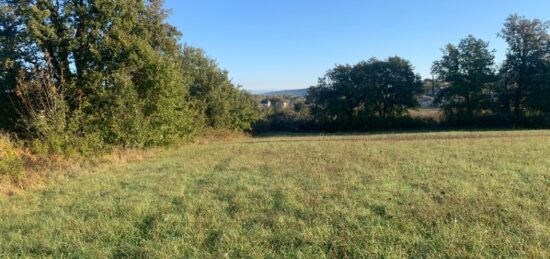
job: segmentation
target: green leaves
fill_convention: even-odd
[[[523,116],[539,112],[544,111],[546,105],[539,105],[547,99],[547,95],[543,94],[546,90],[548,82],[543,79],[545,74],[550,71],[548,57],[550,54],[550,35],[548,31],[550,27],[550,23],[541,21],[537,19],[531,20],[515,15],[511,15],[507,19],[499,36],[507,42],[508,47],[506,59],[501,69],[503,81],[500,91],[500,97],[506,100],[500,101],[504,106],[505,111],[513,111],[516,123]]]
[[[200,49],[189,47],[185,47],[183,60],[184,66],[184,70],[191,79],[190,92],[190,98],[204,118],[207,127],[234,130],[250,130],[253,123],[260,118],[260,110],[254,99],[247,93],[234,86],[228,77],[228,72],[219,68],[215,61],[208,58],[204,52]]]
[[[496,80],[494,69],[494,57],[493,52],[488,49],[489,43],[470,35],[466,38],[461,40],[458,46],[449,44],[443,50],[443,56],[441,60],[435,62],[431,70],[438,75],[440,81],[449,83],[448,87],[442,89],[439,93],[436,99],[441,105],[448,119],[469,120],[488,112],[492,105],[490,90]]]
[[[184,51],[179,44],[180,31],[165,22],[167,15],[161,0],[128,1],[98,0],[57,1],[47,0],[16,1],[0,0],[2,11],[0,18],[0,57],[3,64],[11,64],[0,68],[0,80],[2,87],[0,94],[1,107],[0,126],[9,119],[17,120],[21,134],[32,140],[37,149],[46,153],[66,153],[68,149],[81,151],[111,145],[138,147],[176,143],[187,139],[203,126],[236,130],[250,129],[251,123],[259,117],[256,105],[250,96],[240,90],[231,83],[226,72],[222,70],[200,50],[188,48]],[[5,104],[9,98],[16,100],[17,113]],[[7,96],[15,92],[18,96]],[[7,113],[12,118],[4,118]]]
[[[7,135],[0,134],[0,178],[5,176],[10,177],[17,177],[23,175],[23,161],[18,151],[14,146]]]
[[[311,104],[311,112],[318,123],[329,129],[350,129],[354,130],[378,127],[384,127],[388,120],[399,117],[406,113],[408,108],[417,106],[416,96],[422,89],[420,77],[413,72],[412,65],[407,61],[399,57],[391,57],[386,60],[369,59],[353,66],[347,65],[340,65],[329,71],[320,81],[319,85],[310,89],[306,100]]]

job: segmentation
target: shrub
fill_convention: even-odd
[[[0,178],[5,176],[10,177],[20,177],[23,173],[23,161],[18,150],[14,146],[8,137],[4,135],[0,135]]]
[[[315,126],[311,117],[306,111],[302,112],[298,112],[294,110],[290,109],[277,109],[275,110],[267,111],[263,118],[255,123],[253,127],[253,131],[257,134],[261,133],[274,132],[307,132],[318,131],[319,129]]]

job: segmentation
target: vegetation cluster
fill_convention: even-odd
[[[160,0],[0,0],[0,257],[168,258],[175,257],[221,258],[294,257],[298,258],[445,257],[475,257],[550,258],[550,130],[516,131],[325,135],[248,138],[248,132],[305,131],[327,132],[381,130],[429,127],[522,127],[537,128],[550,127],[550,24],[513,15],[507,19],[500,35],[508,44],[506,60],[498,65],[488,43],[472,36],[444,47],[441,59],[433,63],[434,80],[422,80],[408,60],[400,57],[374,58],[351,65],[338,65],[326,73],[305,97],[259,97],[243,91],[202,49],[179,44],[182,33],[165,21],[168,14]],[[62,170],[37,170],[41,166],[50,169],[55,162],[66,165]]]
[[[232,82],[227,72],[221,68],[199,48],[180,45],[182,33],[165,21],[168,15],[161,0],[122,1],[102,0],[26,0],[0,0],[0,130],[10,135],[12,139],[2,138],[1,171],[18,171],[19,161],[11,150],[17,138],[17,146],[23,146],[38,155],[89,155],[119,147],[138,148],[185,143],[202,132],[213,130],[262,133],[277,131],[357,131],[433,127],[520,127],[541,128],[550,126],[550,55],[549,23],[513,15],[506,20],[500,35],[508,44],[506,60],[497,66],[488,42],[469,36],[455,45],[444,46],[442,58],[433,64],[433,72],[438,80],[432,81],[431,98],[443,113],[442,119],[411,116],[411,111],[417,109],[429,90],[409,61],[397,56],[381,60],[374,58],[351,65],[339,65],[330,70],[319,80],[319,84],[310,88],[305,98],[269,98],[267,106]]]
[[[115,146],[130,147],[144,147],[175,144],[187,140],[206,128],[214,128],[228,130],[250,130],[253,122],[260,116],[259,109],[250,95],[231,82],[227,72],[222,69],[200,49],[179,45],[180,31],[165,22],[167,15],[161,0],[127,1],[96,0],[62,1],[26,1],[0,0],[0,128],[16,135],[39,154],[89,154]]]
[[[319,80],[319,84],[308,89],[305,101],[307,116],[294,110],[281,111],[270,114],[261,124],[260,131],[266,128],[289,131],[354,131],[436,127],[517,128],[544,128],[550,126],[550,23],[535,19],[531,20],[517,15],[510,15],[499,34],[508,44],[506,58],[502,64],[496,64],[494,53],[489,47],[488,42],[470,35],[460,41],[457,45],[449,44],[442,49],[442,58],[433,63],[432,70],[435,80],[421,80],[420,76],[414,73],[412,63],[400,57],[390,57],[385,60],[373,58],[354,65],[338,65],[329,71]],[[425,117],[412,117],[410,112],[420,107],[419,101],[429,101],[431,106],[436,106],[443,114],[442,119]]]

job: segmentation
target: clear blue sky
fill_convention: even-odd
[[[224,68],[228,70],[234,83],[243,85],[245,89],[282,89],[305,88],[317,83],[317,79],[336,64],[354,63],[372,57],[385,58],[392,55],[398,55],[410,60],[419,74],[428,78],[432,62],[441,56],[440,49],[447,43],[455,44],[470,33],[490,42],[490,47],[497,50],[497,63],[503,59],[506,46],[497,36],[506,17],[510,14],[515,13],[531,18],[550,20],[550,0],[378,0],[229,0],[166,0],[165,6],[173,12],[168,22],[179,28],[184,34],[182,41],[192,46],[202,48]]]

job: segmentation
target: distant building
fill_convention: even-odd
[[[276,102],[274,106],[281,109],[285,109],[289,107],[289,102],[287,101],[279,101],[281,102]]]
[[[283,98],[265,98],[260,101],[260,106],[263,108],[269,108],[273,107],[279,109],[286,109],[290,107],[291,105],[290,101],[282,99]]]
[[[270,106],[272,105],[270,100],[268,99],[264,99],[260,102],[260,106],[266,108],[272,107]]]

